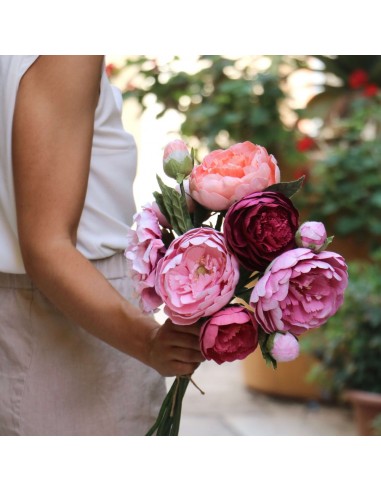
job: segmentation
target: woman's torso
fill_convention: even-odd
[[[133,182],[136,171],[136,147],[133,137],[125,131],[121,120],[122,100],[120,92],[110,84],[104,71],[101,80],[100,95],[95,114],[94,129],[88,186],[84,207],[77,234],[77,247],[89,260],[106,258],[125,249],[126,241],[126,232],[131,223],[135,207],[133,196]],[[0,254],[0,272],[13,273],[25,273],[18,242],[15,201],[13,185],[12,160],[12,125],[14,109],[19,83],[22,77],[38,57],[30,54],[30,56],[0,56],[0,231],[1,243]]]

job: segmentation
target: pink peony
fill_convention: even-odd
[[[246,196],[230,207],[225,218],[224,227],[225,240],[229,251],[233,253],[244,268],[251,271],[264,271],[272,260],[285,251],[295,247],[295,233],[298,227],[298,212],[293,205],[290,199],[280,193],[263,191],[265,192],[256,192]]]
[[[255,315],[258,322],[266,333],[289,331],[295,335],[301,334],[307,330],[319,327],[335,314],[343,302],[344,292],[348,283],[347,266],[343,257],[334,252],[326,251],[317,254],[306,248],[298,248],[286,252],[275,259],[269,266],[264,275],[257,283],[252,291],[250,303],[255,309]]]
[[[239,269],[237,260],[229,254],[224,243],[222,234],[210,228],[196,228],[187,232],[172,242],[165,255],[158,263],[156,277],[156,291],[165,304],[164,311],[174,323],[181,325],[191,324],[205,316],[210,316],[226,305],[232,299],[239,277]]]
[[[193,168],[192,159],[187,148],[186,144],[181,140],[177,139],[167,144],[164,150],[163,161],[163,166],[165,174],[175,179],[180,175],[184,178],[190,174]]]
[[[271,356],[278,362],[288,362],[293,360],[297,358],[299,354],[299,345],[298,341],[295,336],[288,332],[284,333],[276,333],[270,336],[269,341],[266,343],[269,348]]]
[[[200,334],[200,339],[201,351],[207,360],[213,360],[219,364],[226,362],[231,362],[237,360],[241,360],[254,351],[258,344],[258,325],[252,313],[242,306],[230,306],[219,311],[203,324]]]
[[[194,199],[208,209],[216,211],[221,210],[227,210],[234,202],[255,191],[261,191],[271,185],[280,181],[280,173],[275,158],[267,153],[265,148],[250,142],[236,144],[225,150],[215,150],[205,157],[202,163],[194,168],[190,176],[190,193]]]
[[[295,236],[297,245],[301,247],[308,248],[316,252],[321,251],[326,245],[327,239],[327,235],[325,227],[322,222],[309,221],[303,223],[299,228]]]
[[[157,263],[163,256],[165,252],[165,248],[161,238],[161,233],[158,221],[155,213],[150,205],[142,206],[142,211],[134,215],[134,221],[136,225],[136,230],[132,229],[128,231],[127,239],[128,243],[124,253],[130,267],[130,274],[135,286],[136,291],[136,295],[139,299],[141,309],[145,312],[152,312],[162,304],[162,301],[155,291],[155,275]]]

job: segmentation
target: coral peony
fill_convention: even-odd
[[[172,242],[165,255],[158,263],[156,275],[156,291],[165,304],[164,311],[174,323],[182,325],[192,324],[202,317],[212,315],[226,305],[232,299],[239,277],[239,268],[237,260],[227,251],[222,234],[210,228],[196,228],[187,232]]]
[[[255,191],[260,191],[271,185],[280,182],[280,173],[275,158],[267,153],[265,148],[250,142],[236,144],[225,150],[215,150],[205,157],[201,164],[194,167],[189,179],[190,183],[190,193],[196,201],[208,209],[216,211],[228,209],[234,202]]]
[[[286,252],[275,259],[255,286],[251,294],[250,303],[255,309],[255,315],[258,322],[266,333],[289,331],[296,335],[300,334],[310,329],[319,327],[335,314],[343,302],[344,292],[348,282],[347,266],[343,257],[334,252],[326,251],[317,254],[306,248],[298,248]]]

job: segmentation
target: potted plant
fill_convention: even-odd
[[[353,262],[349,266],[349,275],[350,281],[346,293],[344,304],[335,316],[328,321],[326,325],[304,340],[304,348],[315,356],[319,361],[312,369],[309,377],[324,387],[331,399],[340,401],[347,400],[353,405],[360,435],[374,435],[376,426],[380,424],[378,415],[381,413],[381,266],[378,262],[370,263]]]

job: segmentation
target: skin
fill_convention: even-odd
[[[40,56],[22,78],[16,101],[13,126],[13,161],[19,240],[26,271],[36,285],[54,305],[69,318],[93,335],[121,351],[150,366],[164,376],[191,374],[204,359],[199,348],[199,324],[183,327],[175,325],[168,319],[162,326],[132,305],[117,292],[103,276],[75,247],[77,230],[85,199],[89,170],[95,111],[98,99],[103,56]]]

